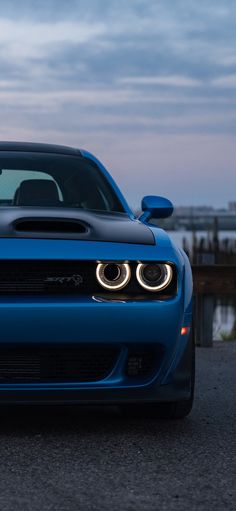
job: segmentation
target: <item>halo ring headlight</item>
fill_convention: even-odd
[[[165,289],[170,283],[172,279],[173,275],[173,270],[170,264],[164,263],[138,263],[136,271],[136,277],[140,285],[145,289],[149,291],[161,291]]]
[[[96,277],[99,283],[102,287],[111,291],[113,290],[116,291],[124,288],[128,283],[130,279],[131,275],[130,267],[128,263],[102,263],[98,262],[96,270]]]

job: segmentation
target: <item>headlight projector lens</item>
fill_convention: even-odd
[[[96,275],[97,279],[101,286],[106,289],[113,290],[119,290],[125,287],[129,281],[131,275],[130,268],[128,263],[98,263],[96,270]]]
[[[147,263],[149,264],[140,263],[137,267],[136,274],[137,279],[140,285],[145,289],[151,291],[160,291],[165,289],[170,283],[172,279],[173,275],[173,271],[172,267],[168,264]]]

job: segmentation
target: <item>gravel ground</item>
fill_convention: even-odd
[[[197,380],[195,406],[191,414],[186,420],[173,422],[142,419],[125,419],[120,417],[116,409],[77,409],[70,407],[22,407],[0,411],[0,510],[43,511],[51,510],[60,511],[112,511],[213,510],[236,510],[236,342],[215,343],[213,349],[199,348],[197,352]]]

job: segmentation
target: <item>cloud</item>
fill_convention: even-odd
[[[125,84],[140,85],[155,85],[177,87],[197,87],[202,85],[201,81],[183,76],[178,76],[172,75],[174,76],[145,76],[127,77],[121,78],[120,82]]]
[[[216,87],[225,88],[231,88],[235,89],[236,87],[236,72],[235,74],[222,76],[212,81],[212,85]]]
[[[91,24],[83,22],[64,22],[48,23],[24,21],[18,21],[6,19],[0,19],[0,46],[5,47],[7,51],[8,58],[13,59],[20,59],[46,56],[50,45],[65,43],[69,42],[75,44],[86,43],[102,35],[105,30],[103,22]]]
[[[131,194],[137,183],[143,188],[143,170],[146,160],[148,169],[164,168],[165,174],[150,172],[152,183],[166,189],[167,173],[172,179],[175,172],[174,187],[181,192],[178,182],[190,173],[192,179],[197,180],[197,163],[200,159],[199,182],[204,178],[204,173],[214,176],[216,170],[231,179],[236,166],[233,157],[233,142],[236,132],[236,31],[236,3],[230,0],[213,3],[209,0],[136,0],[132,2],[112,0],[42,0],[38,3],[33,0],[11,0],[0,3],[0,93],[1,137],[59,142],[86,146],[101,155],[115,170],[116,178],[119,174]],[[191,183],[186,179],[187,191],[191,191]],[[229,150],[231,157],[225,156]],[[220,186],[223,194],[223,181]]]

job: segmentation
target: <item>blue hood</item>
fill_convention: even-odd
[[[168,236],[160,229],[155,228],[153,234],[155,234],[155,244],[151,245],[147,245],[130,243],[73,240],[43,239],[15,238],[0,238],[0,259],[19,260],[103,260],[127,260],[134,261],[141,260],[145,261],[157,260],[162,261],[166,260],[178,264],[183,260],[179,250],[173,246]]]

